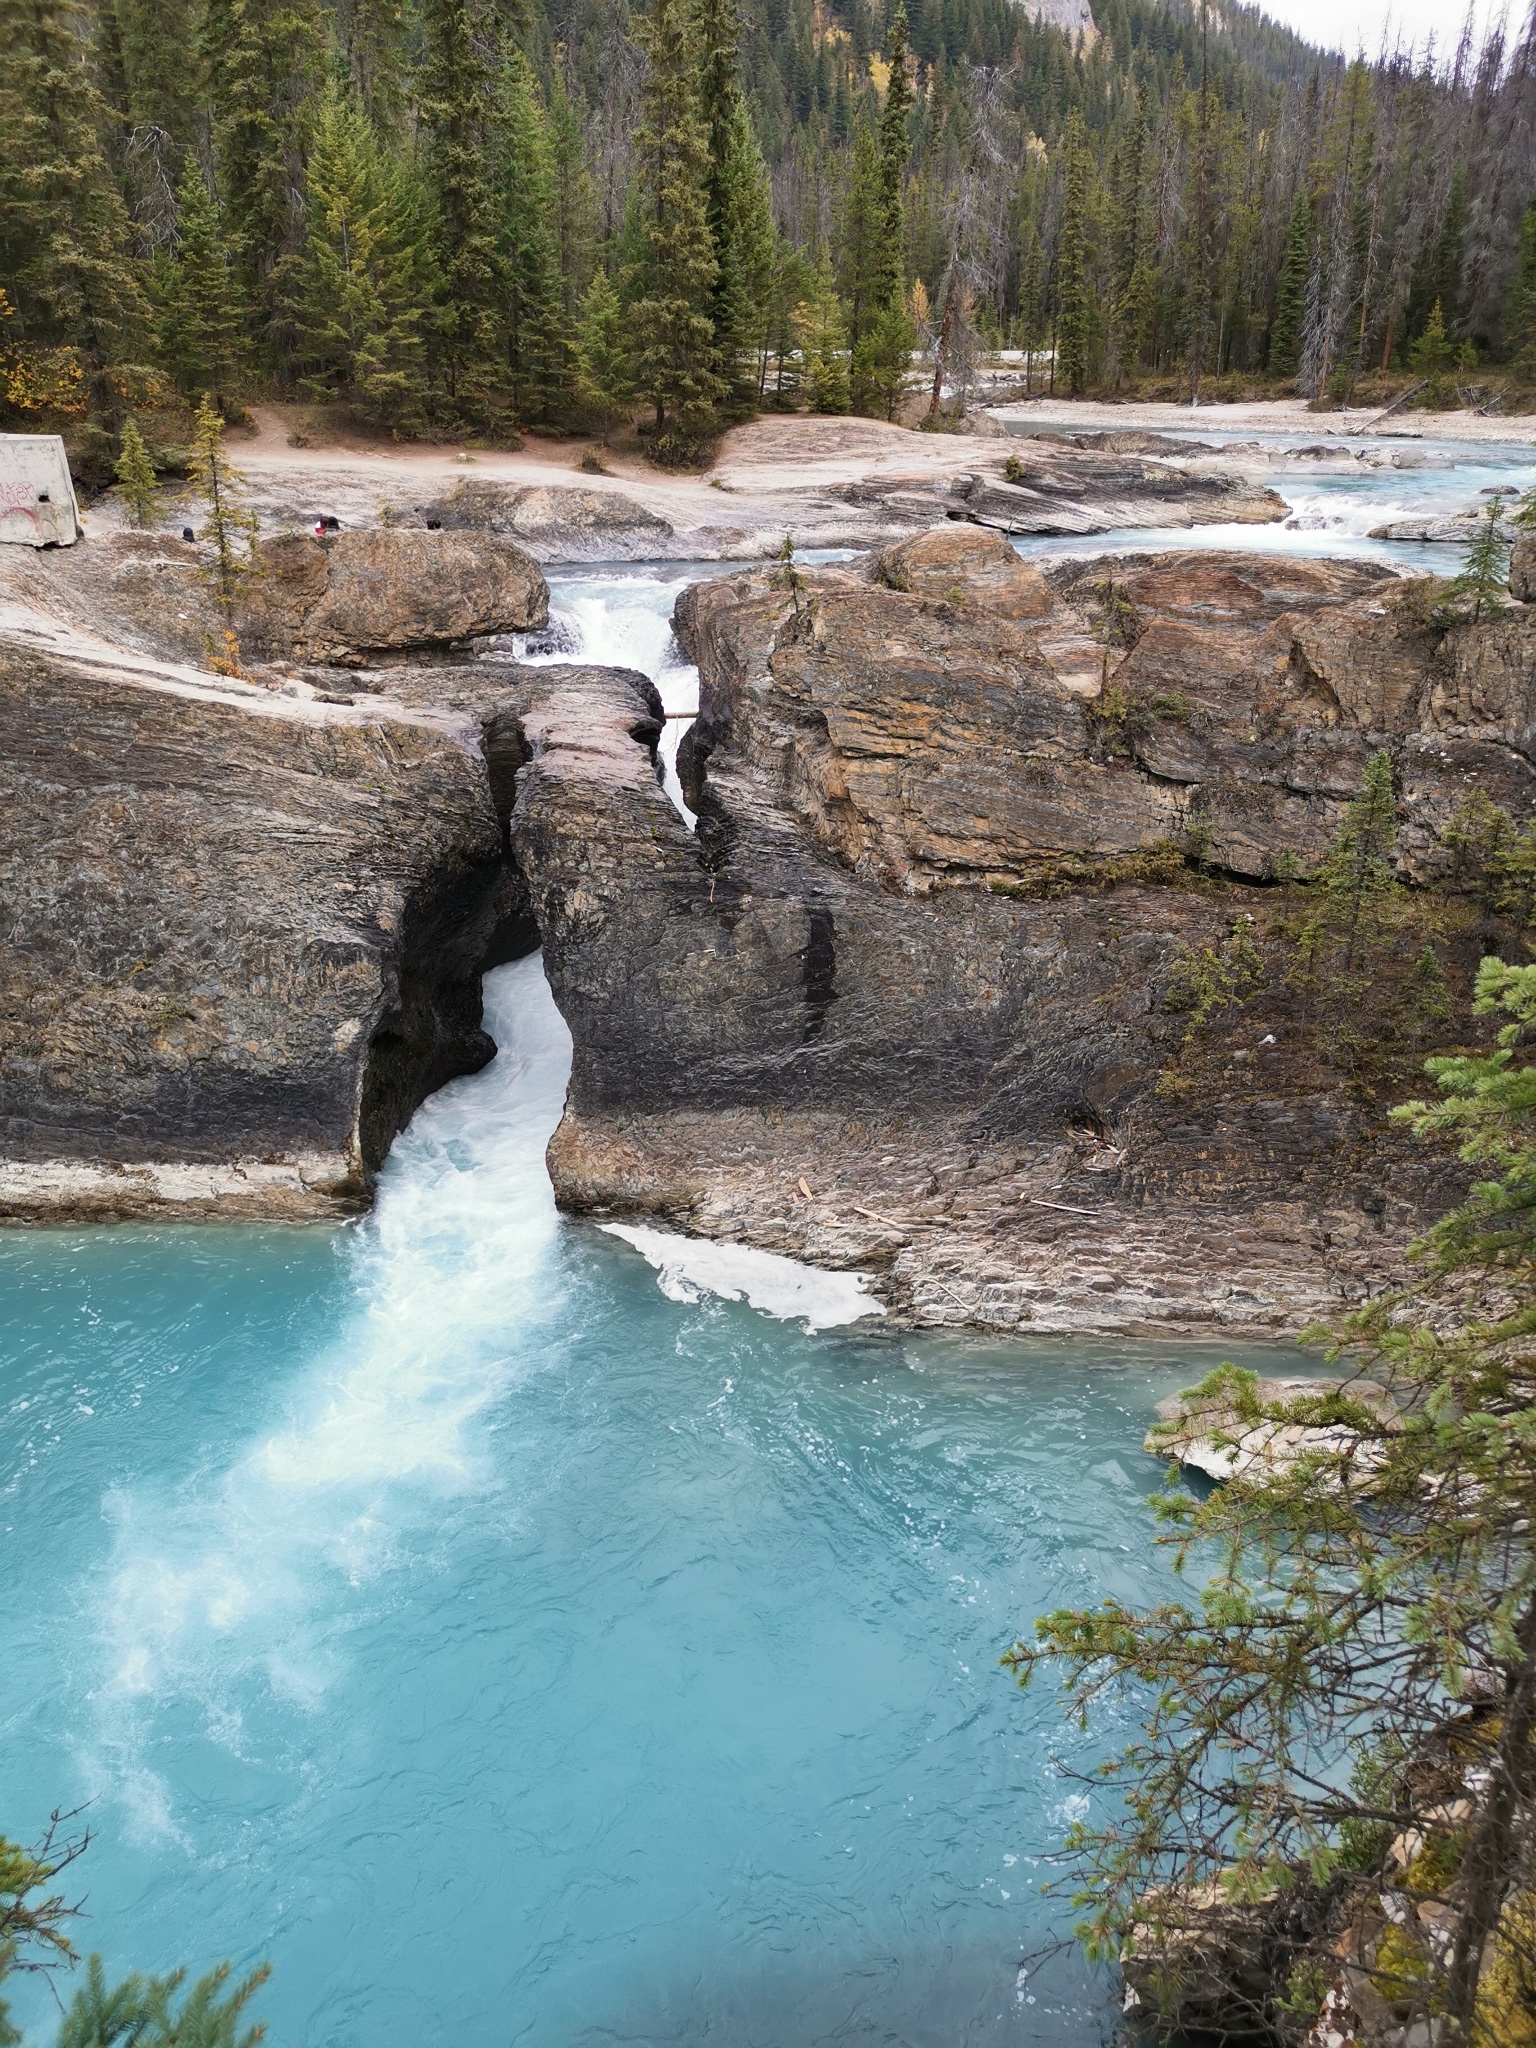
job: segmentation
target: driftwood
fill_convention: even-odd
[[[858,1204],[850,1205],[855,1212],[902,1234],[909,1234],[912,1227],[910,1223],[902,1223]]]
[[[1380,413],[1358,427],[1346,430],[1347,435],[1352,436],[1363,434],[1372,430],[1398,411],[1427,387],[1429,379],[1424,379],[1401,394]]]

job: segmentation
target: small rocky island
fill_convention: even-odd
[[[120,531],[61,555],[10,562],[0,684],[8,852],[0,1207],[12,1219],[321,1215],[363,1204],[391,1139],[426,1093],[492,1056],[479,1016],[481,972],[537,946],[576,1043],[567,1112],[549,1152],[559,1202],[573,1213],[634,1217],[872,1273],[889,1310],[913,1321],[1041,1330],[1294,1330],[1391,1276],[1405,1243],[1455,1186],[1447,1163],[1391,1134],[1382,1062],[1330,1055],[1285,952],[1288,881],[1324,860],[1375,753],[1390,755],[1397,794],[1396,873],[1411,892],[1455,885],[1445,831],[1469,792],[1523,822],[1536,802],[1531,747],[1536,611],[1438,628],[1394,573],[1369,564],[1200,551],[1027,566],[984,514],[1011,485],[960,482],[939,524],[915,524],[909,494],[882,515],[897,535],[846,566],[758,565],[687,589],[675,625],[702,678],[699,714],[679,758],[693,831],[659,784],[660,700],[636,672],[518,662],[512,637],[545,625],[548,586],[490,492],[372,531],[272,534],[241,605],[242,677],[209,672],[210,603],[192,543]],[[1126,458],[1089,450],[1076,490],[1123,485]],[[1464,975],[1483,941],[1469,916],[1442,949]],[[1192,961],[1227,977],[1222,1001],[1187,1000]]]

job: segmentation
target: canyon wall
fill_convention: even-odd
[[[1392,757],[1403,899],[1435,905],[1437,953],[1459,997],[1492,930],[1468,904],[1448,824],[1474,789],[1522,826],[1536,809],[1536,607],[1449,625],[1416,587],[1368,565],[1204,553],[1029,568],[998,535],[955,521],[845,569],[760,568],[693,587],[676,623],[701,672],[701,712],[679,759],[696,834],[667,799],[655,770],[661,706],[644,676],[475,655],[466,642],[544,619],[544,582],[505,537],[465,532],[374,536],[350,550],[286,541],[247,610],[268,652],[243,680],[177,666],[200,601],[172,542],[103,550],[68,608],[0,653],[0,765],[8,830],[0,969],[0,1212],[14,1217],[329,1213],[365,1202],[387,1144],[425,1092],[491,1055],[478,1021],[480,972],[537,944],[575,1043],[568,1109],[549,1151],[558,1200],[572,1214],[634,1215],[870,1273],[897,1316],[1005,1330],[1291,1331],[1399,1275],[1407,1240],[1460,1186],[1455,1161],[1407,1141],[1385,1118],[1435,1040],[1411,1020],[1368,1058],[1330,1038],[1294,966],[1297,907],[1375,753]],[[1244,983],[1195,1019],[1180,992],[1195,962]],[[1400,1003],[1417,940],[1404,924],[1403,961],[1379,958],[1381,1011]],[[420,550],[492,552],[423,592]]]

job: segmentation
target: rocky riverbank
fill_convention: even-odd
[[[1478,636],[1426,641],[1390,573],[1365,565],[1209,555],[1069,565],[1044,578],[986,535],[942,529],[855,571],[757,572],[693,587],[677,623],[702,672],[701,712],[680,764],[700,825],[695,849],[635,784],[625,839],[592,839],[577,778],[550,762],[524,788],[514,843],[533,884],[548,974],[578,1043],[568,1113],[550,1151],[559,1199],[585,1214],[643,1214],[832,1265],[869,1266],[894,1310],[919,1320],[1047,1330],[1294,1329],[1393,1277],[1406,1240],[1455,1184],[1445,1165],[1390,1136],[1379,1106],[1317,1056],[1294,997],[1276,976],[1261,1019],[1220,1045],[1191,1084],[1178,1072],[1188,1025],[1167,999],[1176,967],[1267,905],[1284,861],[1316,862],[1377,746],[1400,762],[1403,871],[1433,878],[1445,822],[1470,778],[1525,817],[1536,795],[1527,753],[1536,622],[1522,611]]]
[[[679,759],[696,835],[664,795],[655,770],[661,708],[647,679],[618,669],[518,666],[495,643],[547,617],[545,581],[520,543],[480,515],[391,530],[272,538],[240,614],[247,678],[214,677],[195,658],[213,623],[195,548],[166,537],[100,539],[63,556],[7,562],[0,751],[9,834],[0,990],[0,1212],[15,1217],[330,1213],[363,1202],[390,1139],[426,1092],[490,1056],[479,1022],[479,973],[537,943],[576,1044],[570,1098],[549,1158],[560,1203],[871,1272],[889,1310],[915,1322],[1048,1331],[1292,1331],[1393,1278],[1407,1240],[1458,1184],[1446,1161],[1404,1145],[1383,1119],[1391,1086],[1323,1046],[1283,955],[1284,876],[1321,858],[1374,750],[1394,758],[1401,877],[1422,889],[1447,881],[1446,821],[1472,786],[1521,822],[1536,808],[1536,612],[1443,630],[1383,567],[1213,552],[1027,566],[1000,535],[951,519],[842,568],[762,567],[692,587],[676,624],[701,673],[701,713]],[[1240,932],[1260,963],[1245,997],[1197,1034],[1177,993],[1192,961],[1228,963]],[[1464,977],[1482,940],[1455,919],[1447,966]]]
[[[588,447],[597,472],[579,471],[576,453],[552,447],[516,452],[401,446],[289,448],[272,409],[257,408],[257,433],[231,451],[245,472],[251,504],[267,529],[306,529],[320,516],[338,517],[346,529],[384,527],[492,532],[511,540],[539,563],[754,560],[775,555],[788,531],[802,550],[884,545],[947,518],[1016,524],[1019,531],[1070,535],[1108,531],[1117,525],[1188,527],[1228,521],[1279,521],[1286,506],[1256,478],[1252,461],[1223,467],[1204,446],[1190,460],[1142,435],[1134,455],[1115,447],[1015,443],[990,419],[984,433],[923,433],[869,419],[769,416],[725,434],[707,475],[669,475]],[[1021,452],[1030,463],[1032,498],[1002,500],[1004,520],[983,494],[1006,483],[1005,466]],[[194,510],[172,498],[167,515],[177,528]],[[114,520],[110,498],[91,518],[92,531]]]

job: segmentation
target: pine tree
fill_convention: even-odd
[[[492,0],[422,0],[420,16],[424,53],[417,91],[429,184],[433,195],[433,257],[441,294],[435,311],[436,352],[450,403],[461,414],[492,418],[504,380],[505,342],[502,314],[495,129],[502,40]]]
[[[284,315],[290,270],[303,246],[304,153],[311,104],[324,82],[325,36],[318,0],[208,0],[203,43],[209,68],[220,196],[228,240],[259,351],[274,368],[287,369],[290,341]]]
[[[719,274],[707,214],[707,144],[695,100],[693,48],[683,0],[654,0],[642,34],[649,67],[635,152],[637,254],[625,279],[633,336],[637,384],[654,408],[658,454],[681,453],[708,430],[725,387],[714,366],[714,330],[710,311]]]
[[[558,410],[569,369],[558,271],[552,233],[554,174],[547,118],[526,58],[520,50],[512,50],[506,59],[500,95],[501,164],[498,185],[500,227],[498,268],[502,281],[502,313],[513,402],[520,417],[545,420]]]
[[[129,416],[123,427],[120,450],[115,467],[120,497],[137,527],[146,528],[153,522],[159,512],[160,496],[155,473],[135,418]]]
[[[1313,219],[1310,195],[1304,190],[1298,194],[1293,210],[1280,275],[1268,346],[1268,367],[1272,375],[1292,379],[1298,371],[1313,241]]]
[[[407,417],[420,408],[422,384],[422,309],[428,294],[428,264],[420,205],[408,176],[383,147],[366,115],[335,83],[322,96],[315,113],[309,153],[306,247],[296,272],[290,309],[303,385],[317,396],[335,396],[375,417]]]
[[[104,106],[87,70],[84,46],[75,31],[73,11],[61,0],[0,0],[0,256],[0,269],[26,342],[75,349],[91,414],[110,427],[123,412],[116,370],[140,360],[149,311],[127,252],[129,220],[97,138],[107,125]]]
[[[598,419],[603,443],[636,394],[625,331],[625,315],[619,296],[605,273],[599,268],[594,274],[583,302],[577,356],[577,395],[580,403]]]
[[[164,252],[156,266],[155,287],[161,355],[180,391],[189,399],[210,390],[226,410],[237,399],[244,382],[247,319],[218,209],[195,160],[190,157],[177,193],[179,244],[174,254]]]
[[[1084,125],[1080,112],[1074,109],[1068,121],[1064,145],[1064,200],[1056,254],[1057,300],[1057,365],[1069,395],[1080,396],[1088,379],[1090,312],[1087,261],[1089,168]]]
[[[238,650],[234,643],[234,606],[240,587],[253,572],[257,517],[240,501],[241,478],[230,465],[223,444],[223,421],[208,395],[203,396],[196,416],[189,471],[192,487],[207,505],[207,518],[197,537],[211,544],[214,555],[207,576],[224,619],[226,662],[237,663]]]

